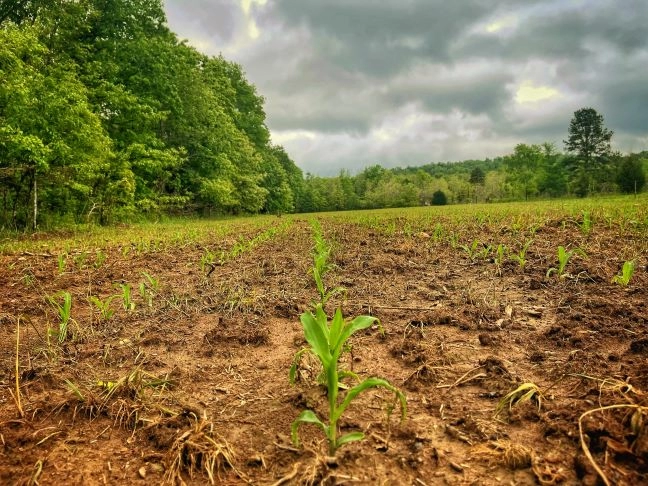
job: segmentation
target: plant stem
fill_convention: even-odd
[[[337,448],[337,410],[338,382],[339,376],[338,378],[337,362],[332,361],[327,371],[327,372],[329,407],[329,431],[328,435],[329,445],[329,456],[334,456]]]

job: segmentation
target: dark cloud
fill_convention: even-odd
[[[439,160],[491,157],[511,152],[516,143],[554,141],[560,149],[574,110],[589,105],[601,111],[621,150],[640,150],[648,138],[648,37],[648,3],[644,0],[503,0],[492,2],[481,0],[448,1],[444,0],[249,0],[250,9],[243,11],[244,1],[204,0],[188,2],[166,0],[170,27],[209,54],[222,54],[242,64],[249,78],[266,98],[267,121],[276,141],[283,144],[297,163],[307,171],[332,174],[344,167],[354,170],[377,162],[388,166],[421,164]],[[251,27],[258,28],[259,38],[249,35]]]

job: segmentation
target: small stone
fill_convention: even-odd
[[[140,477],[144,479],[146,477],[147,471],[145,466],[143,466],[139,468],[138,472],[140,476]]]

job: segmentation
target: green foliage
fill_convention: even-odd
[[[563,246],[559,246],[557,255],[558,261],[558,267],[552,267],[547,270],[546,276],[548,277],[554,273],[556,273],[559,278],[564,278],[569,275],[566,271],[566,267],[568,263],[574,254],[579,254],[583,256],[586,254],[580,249],[576,247],[574,250],[568,251]]]
[[[645,159],[640,158],[638,155],[634,154],[628,156],[623,159],[619,167],[616,180],[621,191],[628,194],[642,191],[646,183],[646,175],[644,169]]]
[[[493,260],[493,261],[497,268],[497,272],[501,275],[501,269],[504,262],[508,253],[508,249],[506,245],[502,244],[498,244],[496,248],[495,254]]]
[[[99,311],[102,319],[106,321],[111,318],[115,311],[111,307],[111,302],[119,296],[112,295],[103,300],[96,296],[90,296],[89,300]]]
[[[612,278],[612,282],[624,287],[628,285],[634,273],[635,268],[635,264],[634,259],[630,261],[625,261],[623,265],[621,273],[616,275]]]
[[[319,223],[313,219],[312,226],[315,245],[313,256],[313,264],[311,271],[318,292],[321,305],[325,305],[330,298],[339,293],[344,292],[344,288],[340,287],[329,289],[324,282],[324,275],[331,269],[331,265],[329,259],[331,252],[331,246],[323,237]]]
[[[589,235],[591,233],[593,225],[590,211],[582,211],[582,222],[579,224],[579,228],[581,232],[585,235]]]
[[[67,263],[67,259],[68,255],[67,252],[63,252],[58,254],[57,259],[58,274],[63,274],[65,271]]]
[[[65,342],[68,338],[68,330],[69,326],[73,321],[71,317],[72,297],[70,293],[66,291],[62,291],[52,296],[47,298],[49,302],[56,311],[59,317],[58,330],[50,329],[48,335],[48,336],[52,335],[56,336],[59,343]]]
[[[241,67],[220,57],[206,57],[177,38],[167,27],[161,0],[57,2],[49,0],[40,2],[10,2],[0,8],[0,21],[9,20],[0,31],[0,182],[5,189],[0,205],[0,224],[16,228],[59,221],[108,223],[141,214],[153,217],[165,212],[198,211],[222,213],[291,212],[301,188],[301,173],[281,147],[271,145],[263,108],[264,99],[247,80]],[[37,203],[37,220],[33,215],[34,199]]]
[[[302,350],[297,353],[290,371],[291,382],[294,382],[296,368],[302,355],[307,352],[314,354],[319,360],[323,368],[326,381],[329,410],[328,423],[324,422],[311,410],[304,410],[291,425],[291,434],[294,444],[299,446],[298,429],[301,424],[315,424],[325,433],[328,443],[328,454],[334,456],[338,448],[347,443],[364,439],[364,433],[354,432],[338,437],[338,421],[351,403],[360,393],[372,388],[383,388],[394,393],[400,403],[403,420],[406,415],[406,399],[402,392],[386,380],[379,378],[368,378],[349,389],[340,403],[338,399],[341,375],[349,375],[340,371],[338,362],[349,338],[356,332],[370,327],[378,319],[368,316],[360,316],[350,321],[344,321],[341,310],[337,309],[333,320],[329,322],[321,305],[316,305],[315,313],[307,312],[300,317],[306,339],[310,347]]]
[[[436,190],[432,196],[431,204],[435,206],[439,206],[446,205],[447,203],[447,198],[446,194],[442,191],[440,190]]]
[[[491,250],[491,245],[484,245],[480,243],[478,239],[474,239],[470,245],[460,245],[460,248],[464,251],[471,261],[476,260],[480,258],[487,258]]]
[[[516,261],[518,263],[521,270],[524,271],[525,266],[527,261],[526,254],[529,248],[533,241],[534,240],[530,239],[526,241],[526,242],[518,252],[519,253],[513,253],[510,255],[512,260]]]
[[[121,291],[120,297],[121,297],[123,308],[127,311],[131,311],[135,309],[135,303],[132,299],[132,292],[131,285],[127,283],[118,283],[114,286]]]
[[[568,152],[575,153],[584,164],[587,167],[598,158],[602,157],[609,154],[611,150],[610,141],[614,132],[605,128],[603,117],[594,108],[583,108],[574,112],[574,116],[570,123],[568,131],[569,135],[568,139],[564,141],[565,147]]]
[[[159,279],[152,276],[146,272],[142,272],[142,274],[145,278],[145,282],[140,282],[139,287],[139,291],[141,296],[145,301],[149,307],[153,307],[153,300],[155,296],[159,293],[160,286]]]

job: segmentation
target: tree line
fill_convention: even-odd
[[[612,131],[605,128],[603,117],[592,108],[583,108],[575,112],[568,129],[568,138],[564,141],[565,151],[561,153],[553,143],[533,144],[518,144],[510,155],[490,159],[428,164],[416,167],[385,169],[378,165],[369,167],[354,176],[344,169],[337,177],[323,178],[307,174],[302,199],[303,211],[331,211],[335,210],[463,203],[526,200],[538,198],[577,197],[600,194],[641,192],[646,184],[646,171],[648,167],[648,151],[624,155],[611,149]]]
[[[280,146],[273,145],[265,122],[264,99],[246,79],[242,67],[221,57],[207,57],[178,39],[168,28],[161,0],[1,0],[0,15],[0,227],[11,228],[92,221],[106,223],[146,214],[291,212],[297,209],[304,175]]]
[[[522,199],[641,190],[645,183],[645,169],[648,153],[623,155],[610,151],[611,132],[604,127],[602,117],[589,107],[575,113],[563,154],[550,144],[516,146],[512,154],[494,159],[435,164],[390,170],[374,165],[355,175],[345,170],[336,177],[326,178],[302,173],[283,148],[272,144],[265,120],[264,99],[246,78],[241,66],[218,56],[206,56],[182,41],[168,28],[161,0],[0,0],[0,228],[54,227],[70,223],[97,222],[101,224],[163,214],[222,214],[303,212]]]

